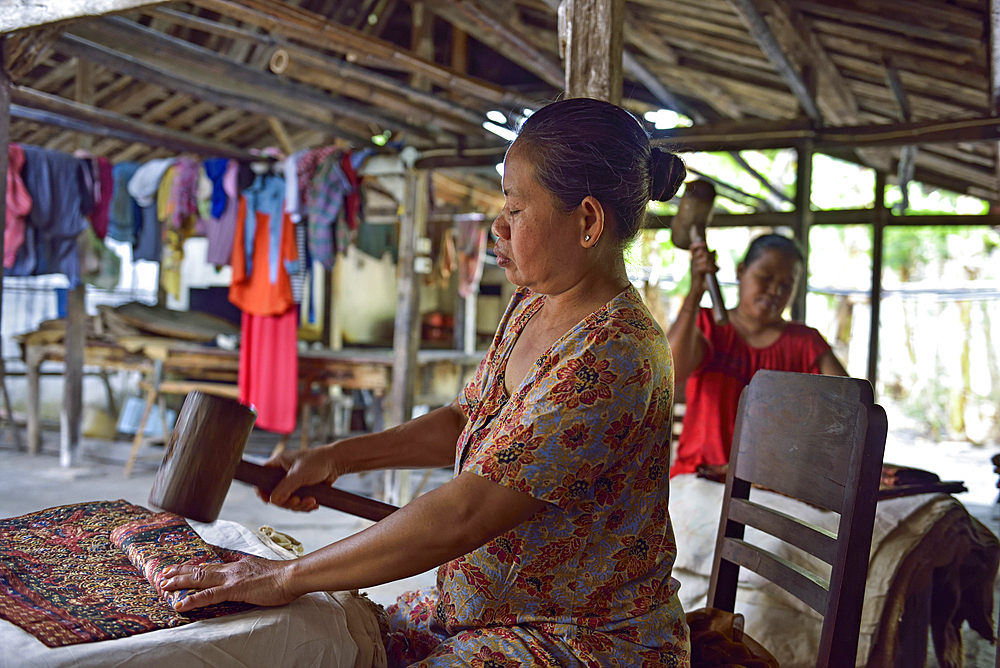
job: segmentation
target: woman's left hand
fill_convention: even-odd
[[[227,564],[182,565],[167,567],[161,576],[160,585],[166,590],[192,589],[201,590],[190,594],[177,604],[176,610],[183,612],[225,601],[238,601],[264,606],[277,606],[289,603],[297,598],[288,588],[287,562],[249,557],[240,561]]]

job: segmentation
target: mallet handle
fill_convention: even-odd
[[[379,521],[399,509],[395,506],[362,496],[334,488],[328,485],[318,484],[300,488],[294,495],[301,497],[312,496],[321,505],[374,521]],[[284,471],[278,468],[265,467],[242,459],[238,464],[234,479],[251,484],[268,492],[274,489],[284,476]]]
[[[713,272],[705,275],[708,290],[712,303],[712,308],[715,321],[720,325],[724,325],[729,322],[728,313],[725,306],[716,274]],[[704,241],[704,237],[701,231],[697,226],[693,226],[690,232],[692,242],[700,242]]]

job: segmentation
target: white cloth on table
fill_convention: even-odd
[[[377,652],[372,646],[371,628],[378,630],[377,621],[370,609],[348,592],[307,594],[287,606],[258,609],[119,639],[49,648],[22,629],[4,620],[0,620],[0,668],[31,666],[35,668],[109,668],[118,666],[132,668],[172,666],[226,668],[244,668],[248,666],[356,668],[372,665]],[[271,559],[288,559],[290,554],[237,523],[221,520],[209,524],[191,522],[192,527],[208,543]]]

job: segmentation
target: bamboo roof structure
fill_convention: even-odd
[[[426,166],[441,170],[434,182],[437,196],[460,206],[488,209],[498,203],[499,182],[491,166],[502,159],[505,141],[484,129],[487,111],[500,111],[510,119],[561,96],[566,78],[560,54],[558,0],[192,0],[188,2],[142,2],[138,0],[49,0],[0,8],[0,32],[6,32],[5,61],[13,83],[10,141],[71,150],[80,131],[97,135],[90,150],[113,161],[144,160],[185,151],[240,157],[268,145],[292,150],[336,142],[356,148],[371,147],[374,135],[418,149]],[[694,128],[653,132],[659,142],[680,150],[739,150],[802,145],[886,172],[890,181],[909,179],[1000,202],[996,49],[991,0],[843,0],[832,4],[807,0],[630,0],[624,3],[623,105],[638,113],[670,107],[694,120]],[[34,18],[27,5],[54,7],[51,14]],[[53,22],[60,5],[72,5],[67,18]]]

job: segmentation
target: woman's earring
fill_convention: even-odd
[[[591,238],[591,236],[586,234],[584,238],[585,242],[589,242]]]

